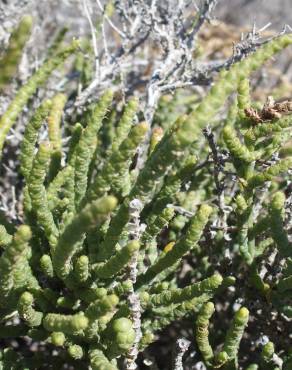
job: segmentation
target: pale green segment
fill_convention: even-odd
[[[12,239],[12,235],[9,234],[6,229],[4,225],[0,225],[0,245],[1,247],[5,247],[11,243]]]
[[[67,157],[67,161],[70,166],[71,164],[73,168],[74,167],[76,156],[76,150],[81,137],[84,130],[82,125],[80,124],[82,123],[77,122],[74,126],[72,130],[71,138],[70,139],[69,149]]]
[[[165,307],[159,306],[154,308],[156,313],[158,308],[159,310],[158,314],[159,316],[156,320],[143,321],[143,328],[147,328],[154,332],[157,330],[161,330],[173,322],[179,320],[185,316],[191,313],[198,312],[204,303],[210,300],[212,294],[204,294],[199,297],[196,297],[190,300],[186,300],[180,304],[174,305],[170,305]]]
[[[108,349],[107,353],[111,358],[118,357],[119,355],[127,353],[132,346],[134,342],[135,338],[135,332],[133,328],[133,324],[131,320],[125,317],[121,317],[112,321],[110,327],[108,327],[107,336],[107,341],[106,339]]]
[[[92,349],[90,350],[89,351],[89,355],[90,363],[92,370],[118,370],[118,367],[113,363],[108,360],[108,359],[100,349]]]
[[[259,368],[260,367],[256,364],[252,364],[248,366],[245,370],[258,370]]]
[[[60,332],[52,332],[50,336],[51,343],[56,346],[63,346],[66,340],[64,333]]]
[[[147,219],[146,221],[147,227],[141,236],[141,247],[138,258],[138,269],[143,271],[145,267],[144,265],[145,255],[147,255],[147,259],[151,262],[156,260],[158,252],[157,244],[156,239],[160,232],[161,233],[164,228],[166,228],[173,217],[175,213],[174,209],[168,207],[162,210],[161,214],[154,215],[152,223],[147,223]]]
[[[65,315],[52,313],[48,313],[43,320],[43,324],[44,328],[48,331],[53,331],[62,332],[65,334],[75,334],[87,328],[88,324],[88,320],[82,313],[78,313],[74,315]]]
[[[31,327],[40,326],[42,322],[43,314],[44,313],[35,310],[33,306],[34,302],[34,298],[32,294],[28,292],[24,292],[20,297],[17,306],[20,317],[27,323],[27,325]]]

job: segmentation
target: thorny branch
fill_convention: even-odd
[[[194,15],[196,8],[188,2],[179,1],[170,1],[160,4],[156,1],[146,2],[134,2],[132,7],[129,1],[115,1],[115,22],[109,18],[100,0],[96,0],[102,19],[102,35],[104,51],[107,55],[110,50],[106,50],[110,44],[113,52],[111,58],[103,61],[100,72],[100,81],[96,77],[91,83],[77,98],[75,105],[82,106],[92,94],[103,87],[108,77],[117,77],[121,71],[127,71],[130,64],[133,68],[131,75],[135,74],[135,80],[140,80],[146,87],[146,99],[144,111],[146,120],[151,123],[157,102],[162,93],[173,90],[179,87],[200,84],[193,81],[193,68],[192,64],[195,45],[195,37],[203,24],[209,17],[217,2],[213,0],[204,1],[201,8],[197,10],[195,22]],[[142,75],[143,71],[140,67],[139,58],[133,59],[135,52],[143,46],[143,52],[147,52],[150,45],[155,48],[160,47],[161,55],[148,66],[152,69],[148,82]],[[108,34],[112,31],[119,36],[120,45],[112,45],[110,39],[105,40],[105,19],[110,28]],[[90,17],[87,10],[86,15],[91,24]],[[116,24],[122,24],[122,32]],[[204,79],[199,72],[199,78]]]
[[[192,31],[189,35],[188,38],[188,42],[191,43],[194,37],[198,32],[206,20],[209,21],[210,19],[210,13],[213,11],[217,4],[218,0],[206,0],[203,4],[201,8],[202,9],[198,11],[198,18]]]
[[[137,269],[138,257],[138,250],[133,256],[130,262],[129,267],[129,279],[132,283],[132,288],[129,293],[128,298],[128,302],[133,322],[133,326],[136,335],[134,343],[132,347],[128,352],[126,359],[126,370],[134,370],[137,368],[136,361],[139,351],[139,343],[141,339],[142,335],[141,328],[141,318],[142,310],[139,295],[135,292],[133,287],[136,282],[137,275],[138,271]],[[144,229],[144,225],[140,223],[140,213],[142,209],[142,204],[139,199],[133,199],[130,203],[130,210],[129,210],[131,218],[128,226],[129,232],[129,238],[132,240],[139,240],[141,233]]]
[[[95,77],[98,81],[100,78],[99,59],[97,47],[97,43],[96,30],[94,26],[92,21],[88,4],[88,2],[87,0],[83,0],[83,6],[86,17],[88,20],[88,21],[90,28],[92,40],[92,44],[95,60]]]
[[[179,338],[176,342],[174,354],[173,369],[176,370],[183,370],[183,357],[185,353],[188,349],[191,343],[187,340],[183,338]]]
[[[225,204],[224,199],[224,165],[227,158],[225,154],[220,151],[215,142],[214,134],[209,126],[208,126],[202,131],[207,140],[211,150],[211,154],[213,159],[214,170],[213,170],[215,186],[216,186],[216,193],[218,197],[218,201],[219,213],[220,217],[219,218],[216,226],[223,229],[225,232],[227,229],[227,223],[228,208]],[[224,235],[226,234],[224,231]]]
[[[253,52],[262,44],[268,42],[272,38],[264,39],[260,36],[270,24],[268,24],[259,30],[254,26],[251,32],[246,35],[242,35],[241,41],[233,47],[233,55],[225,60],[200,61],[193,58],[197,47],[197,36],[205,22],[210,19],[218,0],[206,0],[201,2],[201,6],[197,7],[193,2],[179,0],[160,2],[155,0],[147,1],[114,0],[110,16],[101,0],[91,0],[95,4],[96,15],[100,17],[101,29],[100,40],[97,40],[99,50],[96,58],[99,62],[99,77],[95,77],[89,85],[84,87],[75,102],[75,107],[80,107],[91,100],[97,93],[107,87],[113,79],[120,80],[121,85],[117,85],[118,90],[121,86],[126,95],[135,93],[142,96],[144,114],[146,121],[151,124],[157,104],[161,95],[186,87],[192,88],[211,84],[215,73],[234,64]],[[95,30],[91,30],[94,50],[96,49]],[[88,10],[86,13],[89,23],[94,23]],[[90,0],[82,0],[84,4],[89,4]]]

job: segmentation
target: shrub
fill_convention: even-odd
[[[250,100],[249,75],[275,54],[292,43],[292,35],[283,35],[260,47],[256,52],[222,72],[208,93],[190,114],[179,117],[162,135],[160,129],[151,130],[145,122],[134,123],[139,111],[139,103],[134,97],[128,100],[119,118],[113,92],[105,91],[96,103],[89,104],[81,114],[72,112],[65,120],[65,130],[70,140],[68,147],[62,141],[62,113],[68,97],[60,93],[42,102],[33,113],[25,128],[19,156],[19,169],[24,181],[19,223],[4,218],[1,225],[0,290],[1,336],[3,345],[1,361],[2,368],[13,369],[60,368],[66,363],[78,368],[106,369],[137,368],[137,355],[154,342],[164,328],[188,316],[192,320],[193,341],[205,366],[209,368],[238,369],[277,368],[280,356],[285,370],[291,367],[291,350],[288,337],[279,341],[273,328],[283,322],[287,327],[292,314],[291,296],[292,286],[291,266],[292,248],[288,233],[291,227],[288,209],[291,199],[290,183],[292,162],[290,149],[291,102],[274,103],[270,98],[260,110]],[[51,72],[78,48],[78,41],[51,56],[18,92],[0,120],[0,144],[1,150],[8,132],[36,90],[45,83]],[[260,332],[272,339],[262,347],[260,356],[255,355],[254,331],[258,322]],[[20,52],[11,46],[1,60],[0,65],[10,63],[14,72]],[[35,354],[22,344],[14,352],[11,339],[20,341],[22,337],[26,343],[38,342],[38,350]],[[233,100],[224,119],[216,116],[231,95]],[[16,31],[11,40],[21,50],[23,35],[15,42]],[[39,134],[44,125],[48,128],[45,141]],[[242,356],[240,348],[243,336],[245,337]],[[6,71],[2,83],[9,80]],[[146,159],[138,155],[142,149]]]

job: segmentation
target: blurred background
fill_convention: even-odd
[[[48,24],[51,23],[51,27],[55,23],[63,26],[65,21],[69,25],[73,25],[78,28],[81,33],[83,27],[87,27],[82,20],[82,0],[0,0],[0,40],[5,36],[5,31],[18,21],[19,17],[25,12],[34,13],[38,16],[38,23]],[[291,0],[218,0],[218,4],[215,13],[218,19],[240,26],[246,25],[251,26],[255,21],[258,27],[262,27],[271,21],[271,27],[278,30],[282,28],[284,24],[292,24],[292,5]],[[103,1],[104,4],[110,1]]]

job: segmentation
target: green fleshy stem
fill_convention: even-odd
[[[241,143],[234,129],[230,126],[225,126],[223,130],[223,138],[228,149],[235,160],[244,162],[245,163],[250,163],[254,161],[255,159],[254,153],[251,153],[245,145]]]
[[[70,166],[67,166],[60,170],[52,182],[49,184],[47,192],[48,192],[48,199],[53,200],[53,198],[57,197],[57,194],[68,179],[68,178],[72,176],[73,170],[74,169]]]
[[[68,164],[74,167],[75,162],[76,158],[76,150],[81,137],[84,130],[82,125],[80,124],[82,123],[77,122],[74,126],[72,130],[69,146],[69,152],[68,150],[67,160]]]
[[[151,344],[151,343],[155,341],[155,334],[150,331],[146,331],[148,332],[143,333],[143,335],[140,341],[139,346],[139,350],[142,351]]]
[[[221,351],[215,355],[214,358],[214,369],[219,368],[220,368],[228,362],[229,360],[228,354],[224,351]]]
[[[150,296],[150,304],[155,306],[166,305],[174,303],[180,303],[184,301],[189,300],[195,297],[198,297],[204,294],[214,294],[215,292],[221,284],[223,280],[222,276],[218,274],[214,274],[214,275],[202,281],[186,287],[181,289],[179,288],[171,290],[166,291],[161,293]]]
[[[75,291],[75,295],[80,299],[81,299],[87,303],[89,303],[89,304],[96,300],[98,300],[106,296],[107,294],[107,289],[100,287],[102,288],[91,287],[93,288],[77,289]]]
[[[43,324],[44,328],[48,331],[56,332],[62,332],[65,334],[75,334],[87,328],[88,324],[88,319],[83,314],[67,315],[58,314],[50,313],[45,316],[43,320]]]
[[[254,188],[262,185],[267,181],[271,181],[277,176],[282,173],[286,173],[290,167],[291,169],[292,167],[292,159],[291,157],[289,158],[283,159],[278,162],[262,172],[254,175],[249,179],[246,189],[246,191],[250,191],[254,189]]]
[[[50,112],[47,120],[48,124],[48,131],[50,143],[52,144],[53,151],[54,150],[61,152],[62,143],[61,145],[61,130],[60,126],[62,117],[63,110],[67,99],[66,95],[60,93],[56,95],[51,99],[52,104]]]
[[[51,146],[48,142],[40,144],[39,149],[35,157],[29,178],[28,183],[28,189],[31,200],[32,206],[37,216],[37,220],[40,226],[44,227],[45,234],[53,251],[57,242],[59,232],[56,225],[52,214],[49,208],[46,190],[44,184],[49,165],[51,150]]]
[[[129,280],[122,281],[124,282],[119,283],[112,288],[111,292],[112,292],[118,296],[121,297],[127,295],[128,295],[128,293],[132,291],[133,287],[133,285],[132,281],[128,279]]]
[[[278,249],[281,254],[286,257],[292,256],[292,245],[289,241],[287,233],[284,228],[284,224],[283,215],[285,204],[285,194],[279,191],[274,194],[271,202],[269,211],[270,227],[271,236],[276,243]]]
[[[79,42],[75,39],[71,44],[62,50],[49,60],[42,65],[28,81],[22,88],[20,88],[16,96],[0,119],[0,153],[2,153],[2,149],[7,135],[10,129],[15,122],[18,116],[28,101],[38,88],[40,88],[46,81],[49,77],[51,73],[71,55],[79,46]]]
[[[16,278],[15,274],[20,275],[20,273],[26,272],[27,259],[28,247],[28,242],[31,238],[32,235],[29,227],[25,225],[21,225],[17,230],[10,245],[6,247],[6,248],[0,258],[0,293],[3,299],[0,305],[6,304],[4,298],[9,295],[15,284],[16,283],[15,278]],[[22,283],[25,284],[28,276],[22,276]]]
[[[75,185],[75,203],[77,208],[78,208],[85,195],[87,189],[88,183],[88,175],[89,167],[95,151],[97,143],[97,136],[98,132],[101,128],[102,122],[108,110],[113,98],[113,93],[109,90],[104,93],[97,104],[90,108],[88,115],[88,120],[87,125],[83,131],[81,135],[80,139],[76,148],[75,169],[75,177],[74,181]]]
[[[174,246],[171,250],[161,256],[156,263],[155,263],[147,270],[145,274],[138,277],[137,282],[137,287],[141,287],[142,285],[146,284],[153,279],[160,273],[173,265],[185,255],[188,251],[192,250],[196,250],[196,246],[201,237],[202,233],[212,211],[211,207],[207,205],[202,205],[198,211],[192,219],[184,237],[181,238]]]
[[[23,49],[26,43],[30,36],[32,28],[33,22],[32,17],[26,14],[20,21],[16,29],[12,33],[10,37],[9,42],[8,48],[4,52],[0,59],[0,72],[1,70],[0,79],[0,90],[7,85],[14,76],[17,70],[17,67],[21,59]]]
[[[142,235],[141,238],[141,243],[143,244],[143,248],[147,248],[147,243],[151,243],[163,229],[163,228],[167,226],[170,221],[173,217],[175,213],[174,209],[170,207],[167,207],[162,210],[161,214],[157,215],[154,219],[152,223],[148,224],[146,229]]]
[[[183,162],[181,166],[174,174],[170,174],[167,178],[161,189],[158,193],[156,197],[153,201],[153,208],[151,209],[151,213],[149,217],[151,221],[146,223],[147,225],[153,223],[152,219],[161,214],[161,213],[166,206],[174,202],[176,194],[179,192],[183,183],[187,182],[194,172],[195,165],[197,162],[197,158],[193,155],[189,155]]]
[[[204,304],[201,309],[198,315],[196,322],[196,339],[198,346],[206,364],[209,366],[213,359],[214,355],[213,350],[209,342],[209,322],[215,310],[214,304],[211,302],[207,302],[209,303]]]
[[[102,299],[98,300],[97,301],[90,304],[85,312],[85,313],[87,317],[96,319],[107,314],[109,312],[113,312],[115,308],[118,304],[119,303],[119,299],[116,295],[112,294],[104,297]]]
[[[139,249],[139,241],[130,241],[126,246],[122,248],[118,251],[106,262],[102,264],[98,264],[94,269],[94,274],[98,277],[102,279],[106,279],[111,278],[118,274],[130,261],[132,257]]]
[[[154,320],[152,319],[148,321],[148,325],[145,325],[145,322],[143,322],[142,327],[150,330],[154,332],[159,330],[163,330],[167,326],[173,322],[179,320],[187,315],[191,313],[198,313],[203,304],[209,301],[212,295],[208,293],[207,294],[203,294],[190,300],[185,301],[180,304],[174,305],[170,305],[165,307],[161,306],[157,307],[153,307],[152,310],[158,318]],[[158,313],[157,314],[157,310],[162,310],[163,310]]]
[[[40,267],[43,273],[48,277],[52,278],[54,275],[53,267],[51,258],[50,256],[45,254],[40,259]]]
[[[116,132],[115,138],[112,144],[112,148],[111,148],[109,153],[114,151],[118,149],[121,144],[127,137],[131,128],[133,121],[138,109],[138,99],[134,97],[130,100],[127,103],[125,107],[124,111],[120,120],[117,127]]]
[[[238,114],[241,119],[244,119],[246,116],[244,111],[251,106],[250,95],[250,87],[249,78],[242,78],[239,83],[238,86],[237,94]]]
[[[62,142],[61,123],[63,112],[67,99],[66,95],[60,93],[55,95],[52,99],[52,106],[49,115],[47,119],[49,140],[52,146],[51,159],[50,169],[49,176],[50,180],[53,179],[58,172],[60,167],[62,155]]]
[[[69,274],[71,270],[71,260],[76,252],[79,243],[82,239],[83,234],[93,228],[98,226],[109,214],[116,206],[117,202],[116,198],[111,196],[107,196],[91,203],[75,216],[71,222],[67,225],[60,237],[53,256],[53,264],[56,274],[62,279],[66,278]]]
[[[46,100],[37,108],[32,117],[26,126],[21,144],[20,157],[20,170],[27,183],[32,168],[34,156],[35,148],[37,142],[39,131],[44,121],[48,115],[52,104],[50,100]]]
[[[242,338],[246,326],[247,326],[249,318],[249,312],[246,307],[241,307],[235,314],[235,316],[227,333],[224,343],[223,350],[227,353],[229,360],[232,360],[236,358],[239,348],[240,342]]]
[[[251,128],[244,133],[245,140],[248,145],[253,144],[259,139],[263,137],[266,137],[280,132],[284,129],[290,127],[292,124],[292,120],[290,116],[286,117],[283,117],[278,120],[271,122],[267,123],[263,123]]]
[[[112,188],[115,194],[119,194],[124,185],[124,175],[128,172],[130,164],[139,144],[140,144],[148,130],[148,125],[144,122],[143,122],[132,127],[127,138],[124,139],[119,148],[112,152],[110,157],[100,173],[98,174],[89,190],[89,194],[88,199],[89,201],[100,196]]]

